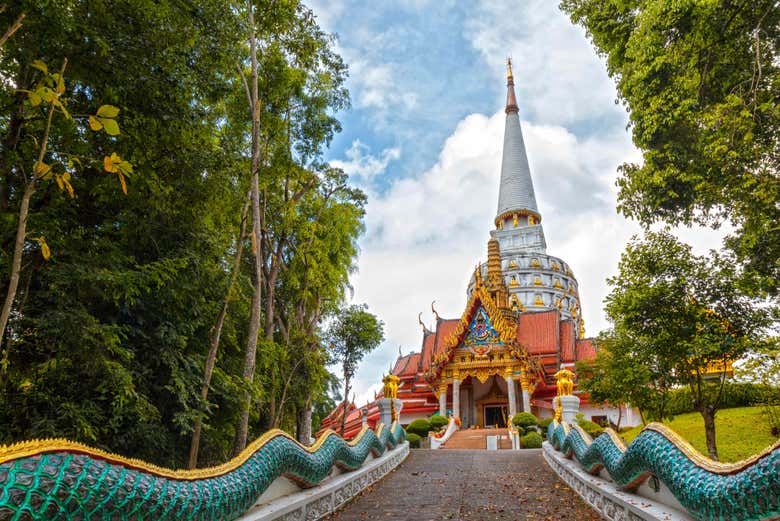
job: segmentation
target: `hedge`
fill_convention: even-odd
[[[434,415],[429,419],[429,423],[432,431],[438,432],[441,428],[449,424],[449,419],[445,417],[438,415]]]
[[[524,432],[528,431],[528,429],[538,424],[538,420],[533,414],[526,412],[521,412],[516,414],[512,418],[512,424],[519,429]]]
[[[584,430],[593,438],[597,437],[604,432],[604,428],[594,422],[587,419],[580,412],[575,418],[576,423]]]
[[[536,448],[541,448],[542,444],[542,436],[538,433],[534,431],[531,431],[520,438],[521,448],[525,449]]]
[[[421,437],[415,433],[407,432],[406,434],[406,438],[410,445],[410,448],[420,448]]]
[[[760,384],[748,383],[727,382],[724,386],[719,408],[728,408],[745,407],[762,405],[771,400],[780,401],[780,388]],[[694,407],[689,388],[685,387],[670,391],[666,411],[667,415],[672,416],[692,412],[697,412]]]
[[[414,420],[407,426],[406,430],[407,432],[416,434],[422,438],[427,437],[429,431],[431,431],[431,425],[428,420],[423,418],[418,419]]]

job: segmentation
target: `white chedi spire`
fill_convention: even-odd
[[[547,250],[541,223],[541,215],[538,209],[519,117],[519,110],[515,94],[511,58],[508,63],[506,117],[497,214],[495,220],[496,230],[492,233],[499,241],[502,253],[529,251],[543,253]]]
[[[507,212],[520,211],[531,212],[535,215],[539,215],[519,118],[519,109],[516,100],[511,63],[509,59],[508,65],[506,117],[501,174],[501,178],[498,204],[497,219]]]

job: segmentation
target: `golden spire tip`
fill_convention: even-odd
[[[507,75],[508,79],[513,79],[512,63],[512,59],[509,55],[507,58]]]

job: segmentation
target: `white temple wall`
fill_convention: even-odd
[[[606,416],[611,423],[617,424],[619,415],[618,408],[606,406],[595,406],[588,404],[580,407],[580,412],[584,415],[586,419],[591,420],[595,416]],[[637,409],[623,406],[622,411],[622,417],[620,423],[620,427],[635,426],[642,424]]]

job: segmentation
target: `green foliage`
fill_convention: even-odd
[[[723,385],[720,408],[732,408],[756,406],[768,403],[780,402],[780,388],[759,384],[732,382],[727,382]],[[694,399],[689,388],[684,387],[673,389],[668,395],[667,412],[670,417],[695,411]]]
[[[724,462],[734,462],[742,460],[759,453],[777,441],[778,436],[772,434],[769,420],[766,416],[763,406],[752,407],[723,409],[718,411],[715,420],[719,459]],[[701,454],[707,454],[707,446],[702,417],[699,413],[687,413],[676,416],[672,421],[663,422],[694,446]],[[644,427],[638,426],[623,433],[622,437],[628,442],[632,441]]]
[[[624,396],[622,401],[646,407],[650,404],[656,416],[662,418],[668,415],[666,404],[669,389],[676,385],[689,387],[694,408],[703,415],[710,445],[709,452],[712,458],[717,458],[713,417],[721,403],[726,375],[722,373],[715,383],[705,375],[704,368],[735,360],[767,343],[767,328],[771,322],[770,310],[740,292],[737,277],[731,264],[718,257],[711,259],[694,255],[689,248],[667,232],[647,232],[643,241],[633,238],[619,262],[619,275],[607,280],[613,289],[606,300],[606,311],[614,329],[605,335],[605,347],[613,361],[597,361],[596,379],[604,373],[604,367],[624,372],[618,366],[623,363],[630,371],[633,385],[643,389],[636,392],[621,386],[615,391]],[[599,390],[591,378],[589,385]]]
[[[410,445],[410,448],[420,448],[421,439],[423,439],[419,435],[412,432],[407,432],[406,434],[406,438]]]
[[[597,0],[562,0],[561,6],[575,22],[585,27],[599,52],[605,56],[609,74],[616,80],[618,94],[629,110],[634,142],[643,152],[642,164],[623,164],[619,181],[619,211],[646,224],[660,221],[669,224],[701,223],[715,227],[729,221],[737,229],[725,242],[745,271],[743,282],[749,291],[762,290],[777,296],[780,285],[780,205],[780,183],[776,136],[780,121],[780,63],[777,59],[780,43],[780,13],[774,0],[757,0],[744,3],[658,0],[613,2]]]
[[[511,420],[513,425],[521,432],[527,432],[537,425],[538,425],[538,421],[536,417],[532,414],[527,412],[519,412],[513,416]]]
[[[531,431],[526,434],[520,437],[521,448],[525,449],[540,448],[542,447],[543,438],[539,433],[534,431]]]
[[[51,69],[68,57],[66,97],[59,99],[71,117],[53,117],[50,139],[55,151],[37,169],[50,189],[37,191],[31,201],[29,236],[50,250],[50,259],[25,251],[18,296],[2,348],[9,352],[8,371],[0,380],[0,443],[39,437],[66,437],[168,466],[182,467],[195,417],[204,414],[200,464],[224,462],[231,450],[240,397],[247,388],[241,376],[253,281],[251,255],[243,256],[235,285],[228,291],[228,271],[237,250],[251,251],[252,243],[236,241],[248,185],[249,115],[243,83],[235,68],[247,56],[245,4],[214,0],[196,2],[48,3],[21,0],[0,11],[0,26],[7,27],[24,11],[23,27],[4,45],[0,64],[0,150],[0,242],[7,253],[13,245],[15,221],[25,187],[23,173],[31,174],[46,121],[39,115],[65,80]],[[261,48],[260,79],[264,208],[265,269],[278,262],[278,275],[263,292],[263,327],[252,393],[251,438],[275,423],[290,432],[302,429],[311,408],[315,426],[333,407],[334,378],[326,369],[330,356],[319,325],[343,305],[363,226],[365,194],[349,186],[345,173],[322,164],[322,152],[339,127],[335,112],[347,106],[346,67],[308,8],[296,2],[263,5],[257,16]],[[201,398],[204,364],[212,331],[226,294],[229,302],[208,399]],[[11,273],[9,256],[0,254],[0,271]]]
[[[449,424],[449,419],[443,416],[437,415],[430,416],[429,423],[432,431],[439,432],[441,429]]]
[[[596,423],[585,418],[583,414],[581,413],[575,417],[575,422],[593,438],[597,437],[604,432],[604,428]]]
[[[553,418],[545,418],[540,420],[539,421],[539,427],[541,431],[542,436],[546,439],[547,435],[547,430],[549,426],[554,420]]]
[[[432,430],[431,425],[429,421],[423,418],[419,418],[414,420],[407,426],[406,431],[410,433],[416,434],[423,438],[427,437],[429,432]]]

